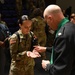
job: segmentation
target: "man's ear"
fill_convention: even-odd
[[[50,15],[49,14],[48,18],[50,21],[51,23],[52,19],[52,16]]]

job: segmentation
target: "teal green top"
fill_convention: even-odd
[[[57,38],[57,34],[61,27],[63,26],[68,22],[70,21],[66,18],[65,18],[63,19],[62,19],[58,26],[58,28],[56,32],[56,36]],[[51,55],[50,64],[53,64],[53,56],[54,48],[52,46],[52,51]]]

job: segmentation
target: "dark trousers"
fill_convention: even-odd
[[[42,62],[42,58],[36,58],[33,60],[35,60],[34,73],[34,75],[48,75],[48,72],[47,72],[43,69],[41,64]]]

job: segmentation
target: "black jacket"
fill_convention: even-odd
[[[48,64],[46,68],[47,71],[49,71],[49,74],[52,75],[75,75],[75,25],[70,22],[67,23],[62,27],[61,28],[57,34],[57,38],[56,36],[54,42],[53,48],[54,46],[54,57],[53,55],[54,59],[53,57],[54,63],[52,64]]]

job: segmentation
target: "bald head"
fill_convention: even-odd
[[[43,17],[44,15],[44,17],[50,15],[48,14],[53,14],[62,13],[61,8],[57,5],[49,5],[44,11]]]
[[[62,14],[61,8],[57,5],[50,5],[44,10],[44,14],[43,15],[45,20],[50,27],[51,29],[56,30],[58,27],[58,25],[60,22],[64,17],[63,12]]]

